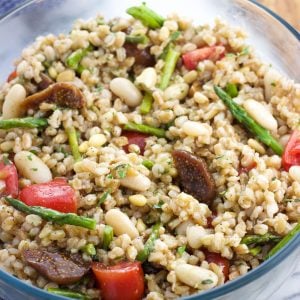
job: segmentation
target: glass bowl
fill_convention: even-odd
[[[233,25],[241,26],[249,33],[249,44],[253,45],[260,56],[290,78],[300,81],[300,34],[283,20],[264,7],[251,1],[239,0],[171,0],[148,0],[146,4],[163,15],[174,12],[193,19],[196,24],[211,22],[218,16],[226,20]],[[23,48],[33,42],[37,36],[52,33],[56,34],[69,31],[74,20],[78,18],[89,18],[94,16],[99,12],[108,18],[125,15],[125,10],[130,6],[141,3],[141,1],[125,0],[121,1],[115,0],[35,0],[28,2],[0,20],[0,38],[1,42],[0,53],[0,82],[4,82],[7,76],[13,69],[13,62],[20,54]],[[288,245],[271,258],[255,269],[240,277],[221,286],[205,292],[185,298],[202,300],[215,299],[268,299],[278,288],[292,272],[296,262],[300,257],[299,245],[300,241],[300,234],[287,244]],[[0,271],[0,296],[6,300],[25,299],[46,299],[50,300],[69,299],[64,297],[56,296],[36,287],[30,285],[1,270]]]

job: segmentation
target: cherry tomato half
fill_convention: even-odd
[[[20,200],[30,206],[40,206],[56,210],[61,212],[68,213],[76,213],[77,209],[77,202],[75,192],[71,186],[67,183],[65,179],[61,178],[58,178],[46,183],[38,184],[31,185],[24,188],[20,193]]]
[[[10,161],[6,159],[7,160],[4,160],[0,161],[0,180],[3,180],[5,184],[5,189],[0,193],[0,197],[9,195],[13,197],[17,197],[19,189],[18,184],[18,176],[16,168],[14,164]]]
[[[95,275],[100,287],[101,291],[101,299],[108,300],[138,300],[142,299],[144,291],[144,276],[142,268],[140,262],[122,262],[118,264],[111,266],[107,266],[103,264],[95,261],[92,265],[92,269]]]
[[[284,151],[282,158],[282,165],[285,170],[288,171],[291,166],[296,166],[300,165],[300,131],[298,130],[294,130],[289,139]]]

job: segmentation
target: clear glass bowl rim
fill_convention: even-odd
[[[277,265],[287,256],[298,248],[300,244],[300,234],[297,234],[287,245],[272,257],[257,267],[246,274],[216,288],[201,293],[182,298],[186,300],[196,300],[201,298],[201,300],[208,300],[225,295],[257,279],[273,269]],[[37,287],[30,285],[8,273],[1,269],[0,270],[0,279],[19,290],[33,296],[42,297],[49,300],[70,299],[65,297],[55,295]],[[300,43],[300,33],[286,21],[270,9],[254,0],[247,0],[250,2],[264,10],[276,19],[292,33]],[[4,20],[11,15],[36,1],[37,0],[25,0],[25,2],[11,10],[0,18],[0,22]]]

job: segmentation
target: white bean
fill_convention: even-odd
[[[183,124],[182,128],[183,132],[189,136],[196,137],[201,136],[205,136],[210,135],[210,133],[207,127],[207,124],[200,123],[200,122],[191,121],[187,121]]]
[[[147,91],[149,90],[151,91],[155,86],[157,80],[157,76],[156,71],[154,68],[150,67],[145,69],[144,69],[140,75],[136,78],[136,84],[143,89]]]
[[[291,168],[290,166],[289,173],[290,177],[294,180],[300,183],[300,166],[292,166]]]
[[[132,82],[125,78],[114,78],[110,83],[110,88],[112,92],[123,100],[127,105],[131,107],[135,107],[139,105],[141,103],[142,99],[142,94]]]
[[[187,226],[186,233],[188,243],[192,248],[197,249],[202,245],[202,237],[206,236],[207,234],[206,230],[201,226],[197,225],[188,227]]]
[[[188,92],[189,88],[188,84],[184,83],[180,83],[178,84],[174,84],[168,87],[164,92],[164,99],[165,101],[177,99],[177,100],[181,100],[186,97]]]
[[[48,182],[52,180],[52,174],[50,170],[46,164],[38,157],[32,153],[28,151],[20,151],[15,155],[14,160],[16,166],[18,170],[25,178],[29,179],[34,183],[41,183]]]
[[[127,215],[118,209],[110,209],[105,215],[105,220],[106,224],[111,226],[113,228],[114,232],[115,235],[119,236],[123,234],[127,234],[133,239],[139,236],[138,230],[136,228],[132,222]]]
[[[21,85],[20,84],[16,84],[11,87],[11,88],[6,96],[4,101],[2,110],[3,114],[2,115],[3,119],[15,118],[18,117],[22,116],[23,112],[20,104],[24,102],[24,100],[26,97],[26,92],[25,88]]]
[[[120,180],[120,184],[125,187],[129,188],[136,191],[143,192],[149,189],[151,185],[151,183],[150,179],[146,176],[138,172],[128,172],[126,177]]]
[[[243,105],[245,109],[252,118],[256,121],[263,127],[272,131],[276,131],[278,125],[276,120],[271,113],[264,105],[257,101],[252,99],[249,99],[245,101]]]
[[[192,265],[184,263],[180,264],[178,264],[175,268],[175,273],[178,279],[187,285],[191,287],[196,289],[205,290],[210,289],[216,286],[218,282],[218,276],[213,272],[202,267]]]

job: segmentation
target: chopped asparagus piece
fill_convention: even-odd
[[[256,122],[245,110],[232,100],[230,96],[223,90],[219,87],[215,86],[214,87],[215,92],[218,96],[224,103],[229,109],[233,116],[242,124],[252,133],[263,143],[271,148],[276,154],[281,156],[283,152],[283,148],[281,144],[263,127]]]
[[[93,230],[96,226],[96,221],[90,218],[79,216],[73,213],[63,213],[50,209],[38,206],[29,206],[22,202],[16,199],[5,197],[5,200],[12,206],[16,209],[24,213],[29,214],[34,214],[39,216],[43,219],[60,225],[67,224],[82,227]]]
[[[143,25],[148,27],[152,29],[156,29],[162,27],[162,26],[164,22],[164,18],[159,15],[144,4],[140,5],[142,6],[136,6],[128,8],[126,12],[134,18],[140,20],[143,24]]]
[[[147,114],[151,111],[152,107],[153,99],[151,94],[146,92],[141,104],[140,109],[140,113],[143,114]]]
[[[144,166],[150,170],[151,170],[154,165],[154,163],[150,160],[144,160],[142,163]]]
[[[27,117],[25,118],[14,118],[10,119],[0,120],[0,129],[23,128],[35,128],[44,127],[48,125],[47,119],[43,118],[39,118]]]
[[[275,254],[281,249],[293,238],[300,233],[300,220],[295,227],[283,238],[271,249],[264,259],[266,259],[265,260],[269,258]]]
[[[143,35],[128,35],[125,37],[125,41],[128,43],[137,44],[146,44],[149,40],[147,36]]]
[[[80,249],[88,255],[90,256],[94,256],[96,255],[96,251],[95,246],[91,243],[86,244],[84,247],[83,247]]]
[[[110,244],[113,239],[113,228],[111,226],[107,225],[105,225],[103,236],[103,246],[102,244],[103,249],[108,250]]]
[[[69,143],[72,153],[73,156],[75,161],[76,162],[80,161],[82,158],[79,150],[77,134],[75,129],[73,126],[68,128],[67,127],[66,132],[68,137]]]
[[[137,124],[132,122],[128,122],[124,127],[125,130],[139,132],[147,134],[156,136],[162,138],[166,136],[166,133],[164,129],[154,127],[142,124]]]
[[[138,252],[136,259],[142,262],[146,261],[148,258],[151,252],[153,251],[155,242],[158,239],[159,235],[159,230],[161,226],[161,225],[159,222],[152,227],[152,231],[149,237],[144,246],[144,249]]]
[[[168,86],[172,75],[174,71],[178,60],[180,55],[180,53],[172,48],[169,48],[169,49],[166,56],[165,63],[163,70],[160,84],[160,88],[161,90],[165,90]]]
[[[228,83],[226,86],[225,90],[228,95],[232,98],[233,98],[237,96],[238,96],[238,91],[237,86],[236,84]]]
[[[248,245],[253,244],[264,244],[270,242],[277,242],[281,240],[281,238],[282,237],[267,233],[263,235],[247,235],[242,238],[241,243],[244,244]]]

